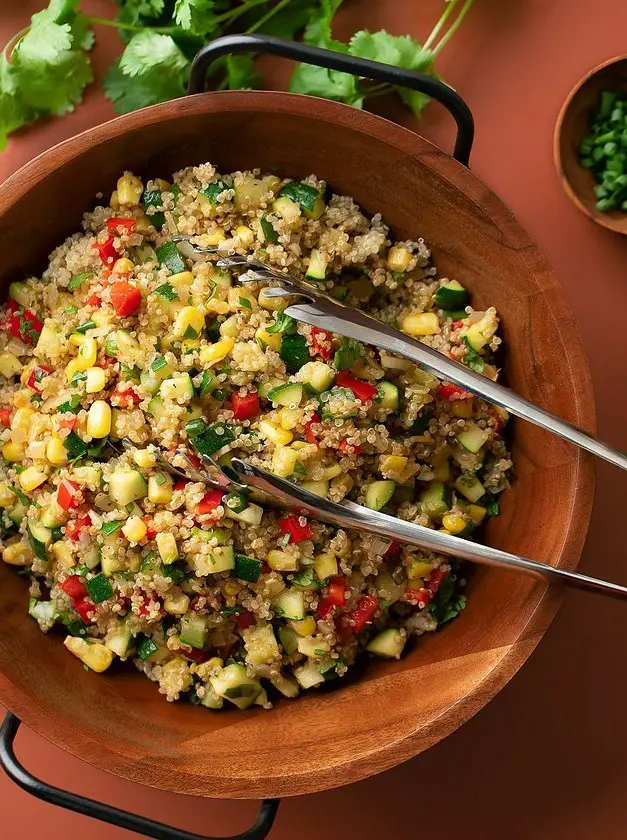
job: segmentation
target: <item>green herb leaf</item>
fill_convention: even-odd
[[[250,309],[248,310],[252,311],[252,305],[251,301],[247,298],[239,296],[239,304],[245,308]]]
[[[359,357],[363,356],[365,352],[364,346],[358,341],[352,338],[342,338],[341,344],[334,354],[334,366],[339,371],[346,370],[352,367]]]
[[[68,290],[74,290],[78,288],[88,279],[93,276],[93,272],[83,272],[72,277],[68,284]]]
[[[106,535],[111,535],[117,532],[121,528],[124,523],[124,520],[112,521],[103,523],[101,527],[101,532]]]
[[[177,293],[174,289],[171,284],[165,283],[155,289],[155,293],[163,297],[169,301],[172,301],[178,297]]]
[[[468,336],[463,336],[462,341],[466,347],[465,362],[470,369],[478,373],[483,373],[485,366],[485,362],[483,358],[472,346],[468,340]]]
[[[216,18],[214,10],[214,0],[176,0],[174,11],[174,18],[179,25],[185,30],[200,37],[204,37],[214,32],[219,26],[219,22]]]
[[[87,444],[74,432],[70,432],[63,442],[65,448],[70,461],[73,461],[86,455],[88,450]]]
[[[270,334],[279,333],[292,334],[296,333],[297,325],[295,320],[289,316],[284,314],[283,310],[277,310],[274,322],[266,327],[266,332]]]
[[[57,411],[60,413],[76,413],[80,408],[80,404],[82,397],[80,394],[74,394],[65,402],[58,406]],[[71,384],[75,384],[74,382]]]

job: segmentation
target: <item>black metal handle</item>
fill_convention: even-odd
[[[270,36],[241,34],[226,36],[216,39],[200,49],[193,62],[188,87],[188,94],[204,93],[208,67],[215,60],[232,52],[264,52],[290,59],[422,92],[446,107],[455,120],[457,127],[453,156],[464,166],[468,166],[474,135],[474,119],[466,102],[449,86],[435,78],[413,71],[325,49]]]
[[[41,781],[28,772],[16,758],[13,746],[21,721],[9,711],[5,717],[0,730],[0,765],[14,782],[27,792],[40,799],[58,806],[143,835],[158,840],[264,840],[272,828],[280,802],[280,799],[267,799],[263,801],[254,825],[243,833],[226,838],[211,838],[187,832],[55,787]]]

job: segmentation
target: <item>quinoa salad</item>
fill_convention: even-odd
[[[142,180],[130,171],[122,173],[112,194],[84,216],[83,227],[54,251],[42,276],[11,283],[0,329],[0,548],[3,561],[24,577],[24,610],[87,668],[99,673],[135,665],[169,701],[185,698],[207,708],[264,706],[347,675],[356,659],[399,658],[410,641],[452,620],[465,606],[463,571],[454,560],[374,535],[347,531],[252,501],[244,493],[209,490],[202,482],[174,478],[159,461],[161,454],[182,471],[202,452],[225,468],[235,455],[336,502],[346,499],[443,532],[472,539],[488,517],[498,515],[498,494],[506,488],[512,463],[502,435],[507,413],[389,353],[295,321],[283,312],[290,301],[267,294],[267,284],[246,282],[215,264],[221,255],[246,254],[315,283],[333,297],[367,311],[490,378],[497,379],[498,319],[496,310],[474,311],[465,287],[455,279],[438,277],[425,241],[396,241],[380,215],[366,216],[351,198],[335,194],[314,175],[300,182],[252,171],[224,174],[208,163],[178,171],[171,180]],[[196,254],[173,242],[176,235],[217,253]]]

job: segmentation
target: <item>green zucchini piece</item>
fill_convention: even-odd
[[[269,392],[267,397],[274,405],[287,406],[298,406],[302,400],[303,392],[303,387],[299,383],[289,382],[280,385]]]
[[[305,606],[303,592],[294,588],[286,587],[275,599],[273,603],[274,612],[282,617],[294,620],[302,620],[305,616]]]
[[[468,424],[464,430],[457,436],[457,441],[469,452],[476,454],[487,441],[490,437],[490,432],[480,428],[474,424]]]
[[[400,395],[398,387],[391,382],[384,380],[378,384],[376,401],[384,408],[396,411],[400,408]]]
[[[200,615],[196,613],[188,613],[181,618],[181,625],[180,640],[182,644],[189,646],[196,649],[202,649],[205,644],[208,631],[208,617]]]
[[[324,212],[326,208],[322,196],[318,190],[310,185],[299,182],[293,181],[283,186],[278,194],[279,198],[286,196],[300,206],[305,216],[311,219],[318,219]]]
[[[368,644],[366,648],[367,651],[381,657],[388,658],[399,658],[402,652],[406,642],[406,634],[402,630],[394,628],[388,628],[375,636]]]
[[[108,490],[111,500],[121,507],[125,507],[132,502],[138,499],[144,498],[147,494],[147,482],[141,473],[137,470],[115,470],[110,477]]]
[[[45,560],[47,555],[47,550],[52,541],[52,532],[50,528],[46,527],[40,523],[30,522],[28,528],[29,539],[34,553],[37,558],[41,560]]]
[[[287,334],[282,334],[279,355],[284,362],[289,373],[295,374],[304,364],[310,360],[309,352],[305,338],[299,334]]]
[[[249,708],[262,690],[259,681],[248,676],[245,666],[240,663],[233,663],[223,668],[214,676],[210,678],[211,685],[217,696],[228,700],[242,710]]]
[[[202,454],[212,456],[225,446],[231,443],[235,440],[235,434],[227,424],[223,423],[215,423],[207,427],[205,431],[192,438],[192,445]]]
[[[174,275],[185,270],[185,264],[181,255],[175,243],[170,241],[158,246],[155,250],[157,259],[161,265],[165,265]]]
[[[367,485],[365,491],[365,503],[367,507],[376,511],[382,510],[391,499],[394,493],[396,483],[391,480],[382,480],[373,482]]]
[[[420,501],[423,505],[427,514],[432,518],[441,516],[450,509],[452,500],[450,488],[440,482],[434,482],[420,494]]]
[[[474,504],[485,495],[485,489],[481,482],[477,479],[475,475],[469,472],[465,472],[459,476],[455,483],[455,489],[465,497],[469,501]]]
[[[434,296],[434,303],[437,308],[445,310],[461,310],[468,304],[469,298],[467,290],[456,280],[452,280],[441,286],[436,292]]]
[[[235,554],[235,563],[233,571],[233,577],[250,582],[256,582],[261,574],[262,562],[254,558],[239,554]]]

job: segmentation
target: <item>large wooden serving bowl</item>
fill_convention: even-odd
[[[210,160],[226,172],[254,167],[298,178],[315,172],[337,191],[351,196],[370,213],[381,212],[400,238],[426,238],[442,276],[457,277],[470,289],[475,306],[495,305],[503,316],[506,379],[515,390],[543,407],[590,430],[594,427],[593,394],[581,341],[555,275],[510,212],[476,176],[421,137],[375,116],[328,101],[276,93],[226,92],[191,97],[140,111],[97,127],[40,155],[7,181],[0,192],[1,286],[43,268],[49,251],[80,226],[81,215],[99,191],[108,195],[122,169],[164,178],[184,165]],[[43,636],[28,614],[25,580],[0,563],[0,701],[38,733],[82,759],[130,780],[181,793],[229,798],[292,795],[339,786],[386,769],[428,748],[470,718],[505,685],[543,636],[560,602],[560,592],[527,577],[476,567],[470,579],[467,610],[442,631],[424,639],[400,662],[375,662],[357,678],[340,682],[338,690],[308,692],[297,701],[279,701],[274,710],[212,712],[184,703],[168,704],[149,681],[131,669],[101,676],[88,672],[63,647],[58,636]],[[593,471],[588,456],[524,421],[512,424],[516,483],[503,499],[501,516],[490,524],[486,539],[497,547],[569,569],[576,566],[586,531],[593,492]]]

